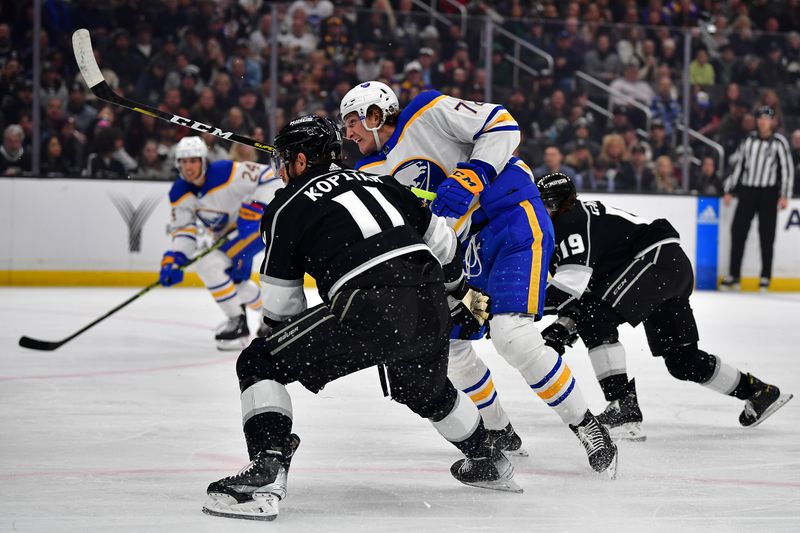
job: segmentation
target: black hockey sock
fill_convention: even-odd
[[[251,461],[260,452],[270,450],[282,450],[292,429],[292,419],[284,414],[273,412],[266,412],[254,416],[248,420],[244,425],[244,432],[249,454]]]
[[[452,442],[464,455],[470,458],[489,457],[493,451],[490,448],[491,441],[488,433],[484,426],[483,421],[480,420],[476,430],[468,437],[464,440],[459,442]]]
[[[628,377],[626,372],[621,374],[617,374],[604,378],[599,381],[600,386],[604,394],[606,400],[610,402],[623,398],[628,393]]]
[[[740,371],[739,382],[734,390],[729,395],[745,401],[758,391],[765,384],[750,374],[745,374]]]

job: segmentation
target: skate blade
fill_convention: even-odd
[[[523,457],[529,457],[529,452],[525,449],[521,447],[515,450],[505,450],[507,449],[502,450],[503,452],[506,456]]]
[[[217,349],[220,351],[241,351],[247,346],[248,342],[248,337],[241,337],[243,338],[228,340],[216,340]]]
[[[252,500],[241,504],[237,503],[235,499],[227,495],[220,495],[216,496],[211,496],[201,510],[206,514],[219,517],[251,520],[264,521],[271,521],[276,519],[279,511],[277,499],[265,499],[261,498]]]
[[[521,487],[512,479],[501,478],[501,479],[493,481],[471,482],[461,482],[467,485],[474,487],[515,493],[524,493],[523,488]]]
[[[620,440],[635,442],[642,442],[647,439],[646,435],[642,431],[640,422],[631,422],[614,427],[606,426],[609,432],[610,438],[614,441],[622,441]]]
[[[757,426],[773,414],[784,405],[793,398],[793,394],[784,394],[782,393],[777,400],[770,405],[764,412],[754,423],[750,425],[744,427],[751,428]]]

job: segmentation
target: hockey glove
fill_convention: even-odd
[[[454,325],[460,327],[459,338],[470,338],[479,332],[490,317],[491,301],[489,295],[479,289],[471,287],[463,280],[458,288],[447,296],[450,309],[450,315]]]
[[[232,258],[232,266],[226,270],[234,284],[238,284],[249,279],[251,275],[252,271],[253,256],[251,255],[245,256],[244,254],[240,254]]]
[[[264,211],[264,205],[257,202],[250,202],[241,204],[237,221],[237,228],[240,240],[251,233],[260,231],[260,224]]]
[[[578,337],[576,324],[573,318],[562,316],[542,331],[542,336],[546,345],[554,349],[560,355],[565,354],[565,346],[572,346]]]
[[[188,261],[186,255],[181,252],[175,252],[169,251],[164,254],[161,264],[161,269],[159,277],[159,281],[162,286],[168,287],[179,283],[183,281],[184,273],[181,267],[185,265]]]
[[[432,212],[438,216],[454,218],[459,218],[466,214],[474,197],[480,194],[488,183],[488,179],[485,172],[480,166],[465,162],[459,162],[456,168],[439,186],[436,192],[437,196],[431,205]]]

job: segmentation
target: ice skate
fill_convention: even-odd
[[[754,427],[758,425],[793,398],[793,394],[782,394],[777,386],[764,383],[750,375],[747,376],[759,387],[758,391],[745,401],[745,407],[739,417],[740,424],[745,427]]]
[[[218,350],[224,351],[235,350],[241,350],[247,346],[249,338],[249,329],[247,323],[246,316],[243,312],[240,316],[230,318],[224,322],[217,328],[215,338]]]
[[[224,478],[209,485],[207,491],[209,497],[202,509],[204,513],[214,516],[254,520],[270,521],[275,519],[279,512],[279,502],[286,496],[288,472],[292,456],[300,441],[296,434],[291,434],[287,452],[280,450],[272,450],[261,453],[236,475]]]
[[[467,485],[482,488],[518,493],[522,493],[523,489],[513,480],[514,470],[513,466],[506,456],[499,449],[495,448],[490,457],[472,458],[466,458],[455,462],[451,467],[451,474],[459,481]]]
[[[739,291],[741,288],[739,279],[731,276],[727,276],[720,282],[719,289],[721,291]]]
[[[507,455],[526,457],[530,455],[522,446],[522,440],[514,429],[510,422],[505,428],[498,430],[488,430],[489,435],[493,445],[501,450]]]
[[[587,453],[590,466],[598,473],[605,472],[612,480],[616,477],[618,454],[617,446],[612,442],[607,429],[603,426],[591,412],[587,411],[582,421],[577,426],[569,425],[570,428],[580,441]]]
[[[635,380],[629,380],[625,396],[609,403],[605,410],[596,417],[599,422],[606,427],[612,440],[645,441],[646,437],[641,427],[643,417],[639,407],[635,387]]]

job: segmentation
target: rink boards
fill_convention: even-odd
[[[143,286],[155,280],[163,252],[171,247],[166,225],[171,214],[167,194],[171,184],[164,182],[13,178],[0,181],[0,285],[25,286]],[[734,207],[724,207],[718,199],[689,196],[582,194],[582,198],[602,201],[649,219],[667,218],[680,233],[682,245],[692,261],[698,276],[698,288],[713,288],[717,278],[726,274],[730,244],[730,225]],[[800,290],[800,199],[791,200],[790,208],[778,213],[772,290]],[[748,239],[743,267],[744,289],[755,286],[760,267],[757,226],[755,221]],[[189,273],[186,285],[199,286],[199,278]]]

